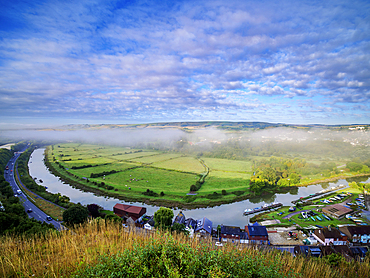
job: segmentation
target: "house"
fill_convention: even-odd
[[[188,218],[187,220],[186,218],[184,225],[185,223],[185,226],[191,229],[195,230],[195,229],[197,226],[197,221],[192,218]]]
[[[301,255],[313,257],[322,257],[322,252],[320,248],[321,247],[315,246],[299,245],[294,247],[294,253],[297,257],[297,255]]]
[[[330,245],[328,246],[320,246],[323,256],[326,256],[332,254],[339,254],[341,255],[348,261],[352,260],[354,257],[352,252],[350,248],[346,245]]]
[[[369,224],[364,226],[343,226],[339,228],[340,231],[347,235],[348,239],[352,241],[352,243],[357,244],[369,244],[370,242],[370,228]]]
[[[148,226],[154,227],[154,216],[149,216],[145,214],[142,215],[142,216],[138,218],[135,222],[135,226],[140,228],[144,228],[148,229],[150,227]]]
[[[347,215],[353,212],[353,210],[342,205],[338,204],[333,204],[335,205],[330,205],[322,208],[322,212],[327,215],[336,219],[341,219],[345,217]]]
[[[245,230],[248,236],[248,239],[250,243],[258,243],[263,244],[268,242],[268,235],[267,230],[265,226],[262,226],[256,222],[254,224],[245,226]]]
[[[345,245],[347,241],[347,236],[343,233],[338,230],[338,229],[330,227],[325,227],[321,229],[316,229],[312,235],[316,238],[319,243],[323,245],[328,245],[331,243],[335,245]]]
[[[212,222],[208,219],[205,217],[197,221],[197,224],[195,229],[195,233],[197,233],[203,235],[211,235],[212,233]]]
[[[180,224],[184,224],[185,226],[185,220],[186,220],[185,216],[181,210],[175,218],[173,222],[173,224],[176,223]]]
[[[365,246],[361,247],[355,246],[357,247],[350,247],[352,253],[354,258],[357,259],[361,259],[365,258],[367,252],[369,252],[369,251],[368,247]]]
[[[135,221],[147,212],[145,207],[141,207],[117,203],[113,208],[114,213],[120,217],[124,219],[132,218],[133,221]]]
[[[244,239],[243,234],[245,234],[241,231],[240,227],[233,226],[229,226],[221,225],[221,227],[219,237],[219,241],[221,241],[221,240],[225,242],[227,241],[232,242],[240,242],[241,239]]]

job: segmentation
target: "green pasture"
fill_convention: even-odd
[[[213,177],[229,179],[238,179],[249,180],[251,176],[251,174],[249,173],[229,172],[221,171],[211,170],[207,178],[209,177]]]
[[[252,162],[248,161],[229,160],[225,159],[211,158],[202,158],[202,159],[211,170],[223,171],[240,172],[246,172],[251,173],[252,166]]]
[[[129,149],[96,145],[70,144],[59,144],[60,148],[54,145],[54,150],[47,149],[49,161],[59,173],[74,182],[86,187],[103,191],[109,194],[117,194],[132,200],[149,200],[159,205],[164,204],[176,207],[182,204],[186,203],[193,207],[210,205],[214,202],[232,202],[236,196],[244,195],[248,192],[250,173],[242,172],[212,171],[207,178],[196,196],[187,196],[191,186],[197,182],[206,169],[198,159],[191,157],[187,157],[177,153],[165,153],[157,151],[140,150],[140,151]],[[115,170],[120,172],[96,178],[90,178],[91,173],[109,172]],[[217,161],[218,165],[225,165],[223,169],[231,169],[232,166],[236,167],[236,160],[229,164],[224,160]],[[158,194],[162,192],[166,195],[156,197],[143,195],[148,189]],[[52,160],[51,152],[55,157],[66,169],[62,169]],[[72,169],[72,166],[90,165],[96,166],[79,169]],[[214,198],[208,197],[215,192],[219,194]],[[108,190],[106,186],[113,186],[115,189]],[[222,195],[222,190],[226,190],[226,195]],[[71,161],[62,161],[62,159],[71,159]],[[89,182],[81,177],[88,177]],[[244,164],[237,169],[245,168]],[[105,185],[98,187],[103,181]],[[97,186],[92,182],[98,182]],[[65,155],[60,158],[60,154]],[[74,174],[72,176],[66,173]]]
[[[158,154],[158,152],[146,151],[142,151],[140,152],[136,152],[119,155],[110,156],[111,159],[118,161],[132,161],[138,158],[150,156]]]
[[[219,193],[223,190],[229,191],[242,190],[246,191],[249,187],[249,181],[248,179],[236,178],[223,178],[215,176],[212,175],[213,171],[206,179],[200,190],[198,192],[201,194],[207,194],[215,192]]]
[[[119,192],[125,192],[127,193],[136,191],[143,192],[148,189],[158,193],[162,191],[166,194],[182,194],[184,195],[189,192],[189,187],[199,179],[198,175],[165,170],[149,167],[141,167],[126,171],[109,175],[107,175],[103,181],[103,177],[92,179],[90,179],[99,182],[104,182],[117,188]]]
[[[158,153],[160,154],[150,155],[152,156],[139,157],[132,159],[131,160],[131,161],[141,163],[148,164],[165,161],[180,157],[181,156],[182,156],[181,154],[167,153],[163,153],[165,154]]]
[[[154,167],[167,169],[180,171],[185,172],[198,173],[196,174],[204,173],[206,170],[204,166],[202,165],[198,159],[191,157],[180,157],[169,160],[160,162],[157,162],[150,165]]]
[[[117,162],[113,164],[112,164],[96,166],[97,167],[91,167],[80,169],[69,169],[69,172],[82,177],[90,177],[90,174],[93,173],[98,174],[96,173],[108,172],[113,170],[120,171],[124,171],[130,168],[140,166],[139,164],[122,162]]]
[[[74,166],[79,166],[91,164],[92,165],[99,165],[109,163],[111,164],[115,162],[116,161],[108,157],[93,157],[79,160],[75,160],[71,157],[67,157],[68,159],[72,159],[71,161],[59,160],[59,162],[63,164],[66,168],[70,168]]]

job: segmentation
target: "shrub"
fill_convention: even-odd
[[[158,193],[155,193],[154,191],[147,189],[146,191],[142,193],[144,195],[156,197],[158,196]]]
[[[132,250],[126,249],[121,253],[114,255],[103,255],[99,257],[99,263],[91,265],[86,264],[75,273],[74,277],[252,277],[256,278],[269,277],[279,278],[286,277],[297,277],[297,274],[290,270],[287,276],[283,274],[285,270],[283,263],[278,259],[268,264],[258,256],[247,256],[244,252],[240,252],[235,249],[227,252],[221,252],[208,247],[198,248],[194,248],[188,243],[182,243],[169,239],[151,239],[145,244],[134,243]]]
[[[186,203],[190,203],[194,201],[196,200],[194,199],[198,198],[194,195],[186,195],[183,199],[184,202]]]

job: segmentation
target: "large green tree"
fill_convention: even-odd
[[[173,211],[171,209],[163,207],[162,207],[154,213],[154,216],[155,226],[158,227],[164,228],[169,227],[171,226],[174,215]]]
[[[63,213],[63,220],[66,224],[71,225],[80,224],[86,221],[88,217],[88,213],[89,213],[87,208],[79,204],[77,204],[70,207],[66,210]]]

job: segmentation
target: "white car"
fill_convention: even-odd
[[[215,246],[222,247],[224,245],[220,242],[216,242],[215,245]]]

